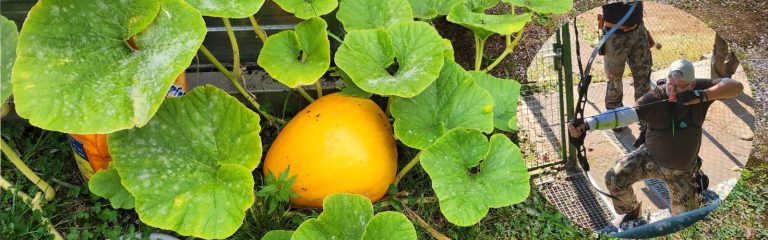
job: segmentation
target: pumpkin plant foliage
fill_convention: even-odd
[[[269,37],[262,48],[257,62],[270,76],[289,87],[294,88],[301,85],[308,85],[313,83],[319,79],[328,69],[330,65],[330,43],[326,32],[327,24],[323,19],[316,17],[304,21],[298,24],[294,30],[289,30],[278,33]]]
[[[573,6],[573,0],[504,0],[502,1],[511,4],[515,6],[524,7],[538,13],[545,14],[551,13],[560,14],[569,12]]]
[[[298,18],[303,19],[307,19],[321,16],[327,14],[337,8],[338,2],[337,0],[273,0],[278,5],[284,10],[293,14]]]
[[[183,235],[190,235],[203,238],[224,238],[234,233],[242,223],[246,211],[254,202],[254,182],[252,172],[260,162],[262,148],[260,136],[259,116],[241,104],[238,100],[221,90],[211,86],[197,87],[185,96],[166,100],[154,118],[144,127],[116,132],[109,135],[108,142],[113,161],[123,185],[135,198],[135,209],[142,221],[152,226],[175,231]]]
[[[445,64],[437,80],[425,90],[415,97],[409,98],[394,97],[391,108],[392,115],[395,119],[394,130],[397,138],[410,147],[418,149],[424,149],[430,146],[440,137],[451,129],[460,128],[475,129],[485,132],[491,132],[493,128],[493,98],[488,92],[475,84],[471,75],[453,61],[444,58]]]
[[[434,18],[438,16],[444,16],[448,14],[452,6],[457,3],[463,2],[463,0],[409,0],[411,6],[415,17],[423,19],[430,19]]]
[[[99,196],[108,199],[111,205],[115,208],[131,209],[135,207],[135,199],[127,189],[122,185],[120,175],[112,163],[108,169],[97,171],[88,182],[89,190]]]
[[[409,22],[413,20],[413,15],[411,7],[408,0],[392,0],[388,1],[372,0],[341,0],[336,17],[343,25],[347,31],[368,29],[383,28],[402,22]]]
[[[456,129],[447,133],[436,141],[434,145],[422,152],[421,165],[432,180],[432,187],[438,198],[442,214],[451,222],[460,226],[467,226],[476,224],[485,216],[490,208],[497,208],[507,206],[524,201],[529,195],[529,176],[526,165],[519,148],[502,134],[495,134],[488,140],[480,131],[464,129]]]
[[[446,20],[461,25],[470,29],[482,39],[486,39],[494,33],[502,35],[508,35],[522,30],[527,23],[531,20],[531,13],[525,13],[518,15],[505,14],[499,15],[495,15],[473,12],[470,5],[465,4],[454,4]]]
[[[0,16],[0,90],[0,103],[7,101],[11,93],[11,71],[16,55],[16,47],[18,40],[18,32],[16,24],[13,21],[9,20],[3,16]]]
[[[155,113],[175,78],[189,65],[206,33],[205,24],[199,12],[182,0],[140,0],[125,4],[119,2],[80,0],[74,1],[53,0],[39,2],[31,9],[20,35],[12,79],[17,113],[34,125],[45,129],[77,134],[107,133],[136,126],[143,126]],[[134,39],[137,50],[130,46],[129,39]]]
[[[197,9],[202,15],[216,17],[239,18],[244,18],[255,14],[262,6],[265,0],[239,0],[235,1],[229,0],[185,0],[191,5]]]
[[[446,45],[442,38],[433,27],[426,23],[409,21],[392,25],[385,29],[356,30],[348,32],[343,43],[336,52],[335,61],[339,68],[343,70],[358,87],[368,92],[383,95],[391,95],[403,97],[411,97],[417,95],[432,83],[438,76],[443,65],[443,55],[446,50]]]
[[[495,128],[505,131],[517,131],[517,123],[516,114],[520,93],[521,85],[518,81],[509,79],[500,79],[488,74],[476,71],[471,71],[470,73],[473,77],[476,84],[490,93],[493,98],[494,104],[493,110],[494,124]]]
[[[335,194],[326,198],[323,203],[323,212],[315,219],[310,219],[304,222],[295,230],[290,238],[286,237],[289,232],[280,230],[269,232],[263,239],[273,240],[282,239],[302,240],[325,239],[359,239],[368,240],[391,239],[404,240],[417,238],[415,228],[404,214],[397,212],[383,212],[375,215],[370,200],[361,195],[353,194]]]

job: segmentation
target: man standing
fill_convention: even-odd
[[[716,33],[711,62],[711,78],[720,78],[725,77],[729,78],[735,73],[740,62],[733,51],[729,51],[729,48],[725,40],[717,33]]]
[[[638,2],[636,7],[626,22],[613,34],[608,38],[604,45],[604,66],[608,80],[605,99],[605,105],[606,109],[614,109],[623,106],[623,86],[621,82],[625,68],[625,64],[629,65],[632,74],[634,90],[634,99],[636,100],[642,96],[650,90],[650,78],[652,62],[652,58],[650,50],[649,35],[643,22],[643,2]],[[632,5],[620,2],[602,5],[602,29],[604,33],[618,22],[629,10]],[[614,131],[619,131],[623,128],[615,128]]]
[[[632,188],[633,183],[649,178],[662,179],[669,186],[671,202],[671,213],[677,214],[698,208],[700,201],[693,180],[702,163],[696,160],[701,145],[702,131],[701,127],[705,119],[707,111],[713,100],[728,99],[736,96],[744,89],[741,83],[729,78],[705,79],[695,79],[693,65],[685,60],[678,60],[671,64],[666,84],[660,85],[637,100],[637,107],[620,107],[586,119],[584,124],[576,126],[569,122],[568,128],[571,136],[578,137],[587,130],[598,129],[609,129],[628,125],[640,121],[646,122],[648,130],[646,143],[617,161],[605,176],[607,188],[613,196],[612,200],[615,211],[624,216],[617,219],[616,225],[639,218],[641,206],[637,200]]]

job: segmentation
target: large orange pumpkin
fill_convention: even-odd
[[[264,162],[264,175],[270,171],[278,175],[290,166],[289,176],[298,175],[292,188],[300,197],[291,200],[294,205],[313,207],[322,207],[322,202],[325,197],[334,193],[355,193],[364,195],[374,202],[385,195],[396,174],[397,162],[397,152],[391,125],[383,111],[372,101],[368,99],[331,94],[320,98],[301,111],[285,126],[271,146]]]

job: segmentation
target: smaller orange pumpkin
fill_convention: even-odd
[[[385,195],[396,174],[397,162],[397,152],[391,125],[386,115],[374,102],[368,99],[332,94],[320,98],[301,111],[285,126],[271,146],[264,162],[264,175],[270,171],[277,175],[290,166],[289,176],[297,176],[292,190],[300,196],[290,201],[295,205],[321,208],[324,197],[337,193],[354,193],[364,195],[374,202]]]

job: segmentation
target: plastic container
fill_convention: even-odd
[[[75,160],[82,176],[87,181],[94,175],[96,171],[102,170],[107,168],[112,159],[108,151],[107,140],[107,134],[67,134],[70,145],[73,150]],[[185,76],[185,72],[182,72],[177,78],[167,93],[166,97],[175,97],[184,95],[185,93],[189,91]]]

